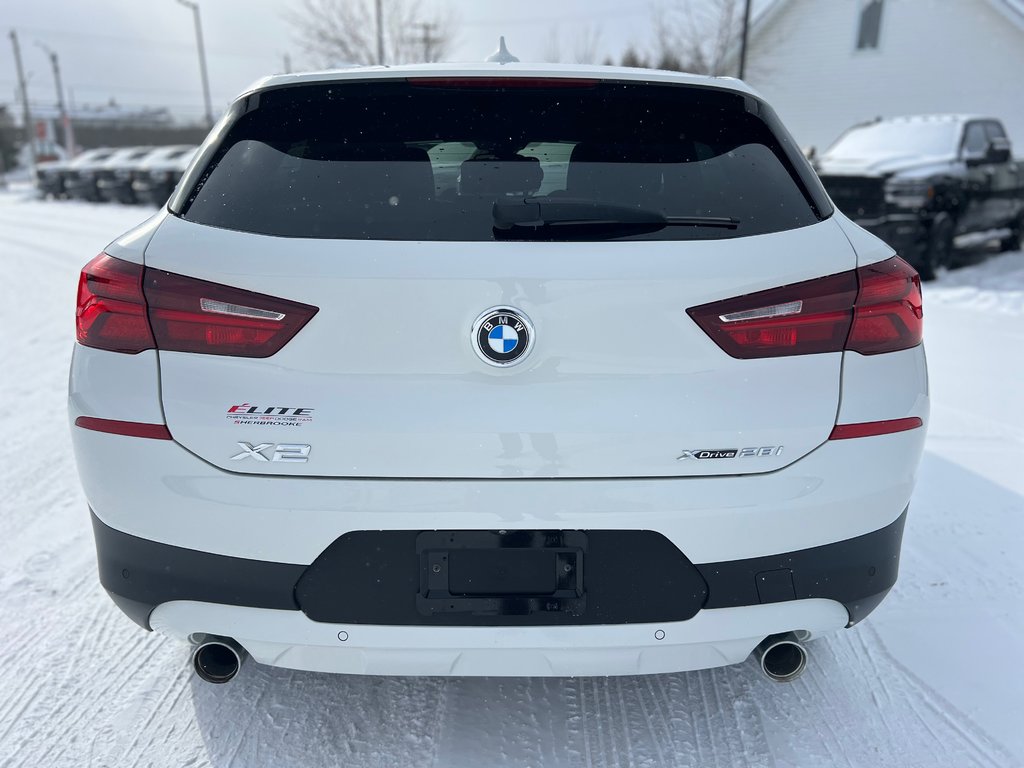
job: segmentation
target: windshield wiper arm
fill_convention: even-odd
[[[666,216],[657,211],[604,203],[585,199],[562,198],[552,199],[525,198],[509,202],[495,201],[492,211],[495,229],[559,227],[586,226],[634,226],[648,228],[657,228],[669,226],[713,227],[736,229],[740,223],[739,219],[728,217],[681,216]]]

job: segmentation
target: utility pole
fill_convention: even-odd
[[[292,64],[290,55],[287,53],[283,54],[283,58],[284,74],[291,74],[292,70]]]
[[[201,77],[204,97],[205,113],[206,122],[208,127],[213,126],[213,119],[205,52],[203,40],[199,4],[193,0],[176,0],[182,5],[192,10],[193,13]]]
[[[434,23],[424,22],[413,23],[412,27],[420,27],[421,33],[420,41],[423,47],[423,61],[428,63],[433,61],[433,45],[437,38],[433,35],[433,31],[438,25]]]
[[[55,52],[42,42],[36,41],[37,45],[47,53],[50,59],[54,77],[57,97],[57,104],[62,125],[66,152],[69,159],[75,156],[75,143],[71,118],[65,104],[58,56]]]
[[[748,43],[749,27],[751,8],[751,0],[745,0],[744,14],[742,27],[739,70],[738,78],[743,79],[745,75]]]
[[[21,96],[23,112],[24,128],[33,172],[37,162],[35,147],[34,127],[32,121],[26,85],[18,40],[16,32],[12,29],[9,34],[12,44],[16,66],[16,70]]]
[[[377,61],[378,65],[384,65],[384,43],[383,20],[383,13],[382,0],[376,0],[375,3],[377,47]]]

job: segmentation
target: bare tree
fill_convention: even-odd
[[[543,61],[549,63],[557,63],[561,61],[561,52],[560,45],[559,30],[557,26],[552,26],[549,30],[547,41],[546,41],[543,54]]]
[[[298,10],[286,13],[286,18],[295,30],[297,42],[317,65],[327,67],[346,65],[368,65],[378,63],[375,0],[302,0]],[[385,63],[391,64],[439,60],[452,48],[456,31],[456,23],[449,10],[433,8],[425,9],[420,0],[380,0],[382,4]]]
[[[576,63],[583,64],[591,64],[596,62],[598,57],[598,50],[602,33],[600,26],[588,23],[580,28],[574,45],[574,56]]]
[[[731,50],[738,41],[742,19],[742,0],[665,0],[655,8],[654,24],[655,28],[656,58],[660,67],[668,69],[684,69],[691,72],[717,75],[734,73],[724,71],[729,61]]]
[[[541,60],[550,63],[557,63],[562,60],[562,49],[558,26],[556,25],[548,29],[548,38],[544,44],[544,51],[541,55]]]
[[[621,57],[620,65],[624,67],[647,68],[649,64],[646,58],[640,53],[636,49],[633,45],[629,45]]]

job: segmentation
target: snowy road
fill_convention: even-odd
[[[0,315],[0,585],[0,768],[68,766],[234,766],[238,768],[346,766],[901,766],[1024,766],[1024,472],[1024,254],[1010,254],[947,275],[926,289],[926,335],[933,382],[933,417],[918,491],[911,507],[900,582],[886,603],[862,626],[812,643],[809,672],[790,686],[764,681],[753,663],[700,673],[605,679],[388,679],[315,675],[246,665],[233,685],[215,687],[196,682],[186,668],[186,648],[137,629],[111,605],[97,583],[88,516],[74,470],[65,415],[65,386],[72,339],[75,284],[80,266],[115,236],[142,218],[141,209],[23,201],[0,195],[0,265],[4,279]]]

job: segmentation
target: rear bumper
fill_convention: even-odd
[[[694,565],[668,541],[649,531],[590,531],[589,570],[591,602],[577,614],[543,613],[436,614],[419,609],[416,598],[419,561],[415,547],[416,531],[374,531],[342,536],[309,566],[228,557],[159,543],[116,531],[92,515],[101,582],[121,609],[139,624],[150,629],[150,617],[155,607],[180,601],[302,613],[316,623],[343,626],[372,624],[404,627],[574,625],[686,622],[702,611],[823,599],[843,605],[849,625],[862,620],[884,597],[897,579],[901,543],[906,510],[893,523],[868,534],[821,546],[762,557]],[[217,634],[212,627],[194,626],[182,634],[197,632]]]
[[[691,669],[741,661],[765,635],[800,629],[820,634],[860,620],[880,601],[896,577],[902,527],[924,442],[924,428],[859,439],[830,440],[778,471],[750,475],[603,479],[371,479],[239,474],[214,467],[172,440],[140,439],[73,427],[71,431],[84,492],[95,514],[101,578],[117,604],[140,623],[182,638],[202,633],[236,638],[258,661],[303,669],[393,674],[623,674]],[[383,532],[379,544],[390,551],[391,537],[437,531],[602,531],[612,536],[655,531],[697,575],[695,587],[660,589],[688,605],[687,619],[666,611],[587,624],[475,626],[426,622],[417,616],[384,620],[357,607],[347,614],[308,616],[297,588],[305,573],[337,542],[354,533]],[[78,347],[72,377],[70,415],[162,423],[155,352],[127,356]],[[928,401],[923,347],[881,356],[846,355],[843,365],[844,393],[837,420],[844,424],[917,415],[927,421]],[[647,603],[659,584],[648,577],[632,602]],[[367,583],[357,582],[337,594],[365,594]],[[407,602],[417,594],[415,582],[401,593]],[[386,603],[392,598],[384,591],[373,598]],[[347,582],[328,576],[329,587]]]
[[[152,612],[153,629],[178,638],[200,633],[234,637],[260,664],[320,672],[384,675],[519,676],[597,676],[654,674],[711,668],[743,662],[764,637],[800,627],[811,637],[843,628],[848,617],[841,604],[820,598],[773,604],[703,610],[688,621],[587,627],[403,627],[317,623],[298,611],[249,608],[186,601],[166,603]]]

